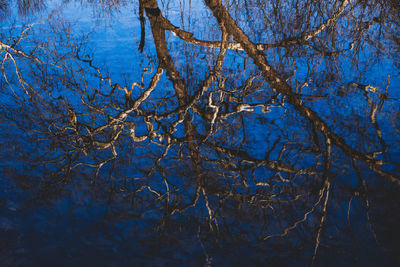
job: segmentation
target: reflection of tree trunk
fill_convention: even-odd
[[[161,67],[166,69],[166,73],[173,84],[178,102],[179,106],[183,106],[187,103],[189,98],[186,86],[174,64],[171,56],[169,53],[165,36],[165,30],[160,11],[155,0],[144,1],[143,6],[145,7],[146,13],[150,22],[151,28],[160,66]],[[194,137],[195,133],[195,127],[190,120],[190,116],[187,112],[185,115],[184,113],[185,136],[194,166],[197,170],[198,164],[198,155]]]
[[[367,162],[371,169],[377,173],[387,178],[392,182],[400,184],[400,179],[389,173],[383,171],[381,167],[382,163],[370,156],[357,150],[353,149],[345,143],[344,139],[331,131],[326,122],[319,117],[316,112],[304,105],[303,102],[298,94],[294,93],[289,85],[279,77],[278,73],[269,65],[264,55],[258,50],[256,46],[236,23],[219,0],[205,0],[206,5],[210,8],[220,25],[224,25],[228,33],[233,36],[233,39],[239,43],[250,57],[254,60],[254,63],[258,66],[270,83],[270,86],[284,95],[288,98],[288,102],[298,110],[302,116],[310,121],[314,128],[323,133],[329,144],[332,142],[336,145],[341,148],[343,152],[352,158],[366,162]]]
[[[155,45],[160,66],[165,69],[168,76],[173,84],[178,100],[179,105],[184,105],[187,100],[187,93],[184,82],[181,78],[178,72],[168,51],[167,43],[165,37],[165,31],[162,24],[162,20],[159,18],[161,14],[159,8],[146,8],[145,4],[146,13],[149,19]]]
[[[182,110],[179,115],[184,122],[185,130],[185,139],[189,151],[196,180],[196,190],[191,202],[182,208],[174,208],[171,212],[181,211],[196,205],[200,195],[202,192],[209,216],[209,223],[210,229],[213,229],[213,220],[218,227],[214,212],[208,200],[207,192],[205,188],[205,177],[202,171],[200,157],[198,150],[198,146],[197,131],[195,125],[191,122],[191,117],[188,111],[189,107],[194,107],[194,103],[198,100],[209,86],[215,74],[221,69],[225,55],[228,36],[223,28],[221,46],[221,50],[214,68],[209,75],[204,81],[200,89],[191,99],[188,94],[187,88],[175,66],[172,58],[169,53],[165,36],[165,31],[168,26],[165,22],[168,21],[163,18],[155,0],[146,1],[145,9],[150,22],[151,27],[160,67],[165,68],[167,75],[173,84],[178,102],[180,107],[188,106]]]
[[[165,30],[170,27],[170,23],[164,18],[163,18],[155,0],[144,1],[143,5],[146,10],[146,13],[149,19],[155,45],[160,66],[166,69],[167,75],[173,84],[178,101],[179,106],[185,106],[190,100],[186,86],[175,66],[175,65],[169,53],[165,36]],[[189,114],[185,111],[183,111],[185,118],[184,117],[185,131],[185,135],[191,155],[193,160],[198,161],[198,156],[197,149],[195,145],[195,137],[197,132],[193,123],[191,123]],[[215,69],[204,82],[202,90],[208,87],[213,75],[221,69],[224,56],[225,56],[225,49],[222,49],[216,63]],[[224,32],[222,44],[227,44],[227,36]],[[197,99],[201,95],[197,95],[193,98]],[[195,165],[199,164],[195,161]]]
[[[150,23],[160,67],[166,69],[166,74],[172,82],[178,101],[179,106],[185,106],[189,99],[186,86],[175,66],[169,53],[165,36],[165,30],[160,11],[155,0],[144,1],[144,6]],[[195,193],[189,203],[183,207],[180,208],[176,207],[170,210],[171,214],[176,212],[185,210],[196,205],[202,191],[204,195],[204,189],[202,190],[204,184],[204,180],[199,163],[199,154],[198,154],[194,136],[196,131],[195,126],[192,124],[190,114],[185,110],[179,114],[180,120],[184,120],[185,133],[185,137],[192,162],[194,172],[194,176],[196,179],[196,188]]]
[[[139,13],[141,29],[141,38],[138,50],[141,52],[143,52],[143,50],[145,43],[145,25],[144,8],[142,2],[143,1],[139,1]]]

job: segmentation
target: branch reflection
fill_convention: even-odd
[[[0,33],[1,77],[0,121],[4,176],[15,184],[27,211],[43,206],[54,206],[71,216],[93,217],[85,220],[96,225],[96,231],[105,231],[114,225],[111,241],[117,235],[125,241],[133,237],[151,247],[159,243],[157,250],[171,251],[186,246],[172,240],[196,243],[193,248],[205,264],[240,264],[226,256],[242,250],[248,254],[245,264],[290,264],[296,261],[313,265],[324,265],[340,255],[345,264],[367,264],[370,258],[354,258],[351,253],[373,249],[388,255],[387,262],[399,258],[395,254],[397,246],[389,243],[388,232],[400,234],[394,225],[398,215],[399,158],[399,99],[394,92],[398,87],[398,17],[394,2],[362,1],[260,1],[256,2],[205,0],[203,7],[210,17],[197,28],[185,28],[183,21],[192,19],[182,12],[181,25],[176,26],[156,0],[140,0],[136,6],[141,30],[136,74],[123,81],[99,65],[95,53],[90,57],[90,36],[76,36],[72,25],[56,14],[42,25],[32,24],[12,31],[10,36]],[[46,7],[44,1],[18,1],[18,11],[25,16]],[[385,58],[391,67],[372,78],[367,76],[380,67],[373,58]],[[110,13],[120,8],[120,1],[101,1]],[[206,39],[198,33],[202,28],[214,29]],[[8,1],[1,1],[0,7],[7,15]],[[380,215],[390,211],[393,217],[385,221]],[[131,225],[120,232],[118,226],[124,223]],[[229,246],[231,252],[221,252]],[[384,75],[384,82],[376,81]],[[386,201],[386,193],[393,199]]]

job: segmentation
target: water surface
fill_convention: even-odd
[[[0,89],[0,261],[2,266],[285,266],[398,266],[400,205],[400,5],[395,1],[361,1],[261,0],[257,1],[179,0],[114,0],[92,1],[0,0],[0,54],[1,66]]]

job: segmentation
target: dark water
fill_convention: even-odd
[[[92,1],[0,0],[0,174],[0,266],[352,266],[398,266],[400,259],[400,6],[397,0],[383,1],[244,0],[232,1],[204,0],[112,0]]]

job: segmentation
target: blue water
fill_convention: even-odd
[[[290,44],[286,43],[313,31],[335,14],[342,3],[298,1],[223,1],[224,10],[237,22],[226,26],[231,36],[241,28],[252,43],[279,44],[260,52],[279,77],[302,103],[294,106],[290,94],[268,80],[268,74],[260,70],[248,50],[228,49],[223,59],[218,61],[222,48],[197,44],[173,32],[170,23],[200,40],[219,42],[225,17],[212,12],[212,1],[143,1],[145,25],[144,48],[140,53],[141,27],[138,1],[0,1],[1,74],[0,88],[0,266],[309,266],[398,266],[398,244],[400,145],[399,15],[399,9],[394,2],[379,4],[374,0],[367,6],[361,1],[353,1],[335,18],[335,22],[311,38]],[[316,118],[308,117],[305,109],[311,109],[325,127],[320,129]],[[230,44],[238,41],[229,36]]]

